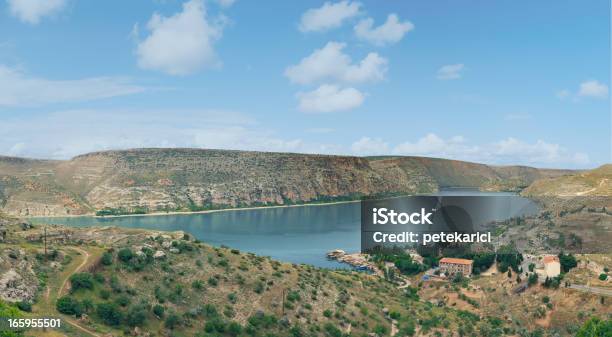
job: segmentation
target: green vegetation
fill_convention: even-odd
[[[576,337],[607,337],[612,336],[612,320],[602,320],[596,317],[593,317],[586,321],[576,334]]]

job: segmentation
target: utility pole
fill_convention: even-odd
[[[283,288],[282,291],[282,300],[281,304],[282,312],[282,316],[280,317],[284,317],[285,315],[285,304],[284,306],[285,300],[285,288]]]
[[[44,249],[45,261],[47,261],[47,227],[45,224],[44,229]]]

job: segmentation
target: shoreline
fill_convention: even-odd
[[[154,212],[143,214],[127,214],[119,215],[97,216],[95,214],[69,215],[36,216],[22,217],[26,219],[61,218],[79,218],[83,217],[92,218],[110,218],[133,217],[161,216],[170,215],[183,215],[204,214],[218,212],[241,211],[264,209],[299,207],[326,206],[340,204],[357,203],[362,201],[360,200],[348,200],[346,201],[341,201],[317,203],[310,203],[291,205],[260,206],[245,207],[237,208],[228,208],[212,210],[194,211],[188,211]]]

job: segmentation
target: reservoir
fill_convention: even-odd
[[[181,230],[189,233],[201,241],[216,246],[223,245],[259,255],[268,256],[280,261],[309,264],[329,268],[347,268],[348,266],[326,258],[325,254],[334,249],[341,249],[350,252],[357,252],[360,248],[360,202],[320,205],[249,209],[240,209],[205,213],[114,217],[83,217],[31,218],[33,224],[60,224],[77,227],[102,226],[112,226],[171,231]],[[449,189],[439,192],[439,195],[451,195],[504,196],[505,202],[510,199],[512,203],[519,203],[525,214],[537,212],[537,206],[532,201],[510,193],[497,193],[460,189]]]

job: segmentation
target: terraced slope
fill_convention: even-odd
[[[493,190],[519,190],[538,178],[563,175],[568,171],[546,170],[524,167],[493,167],[481,164],[439,159],[412,157],[366,158],[360,157],[195,149],[136,149],[134,150],[98,152],[78,156],[68,161],[50,161],[0,157],[0,209],[10,214],[21,216],[50,216],[82,214],[93,214],[102,210],[108,214],[165,211],[193,211],[224,207],[260,206],[355,199],[361,196],[428,193],[447,186],[470,187]]]

